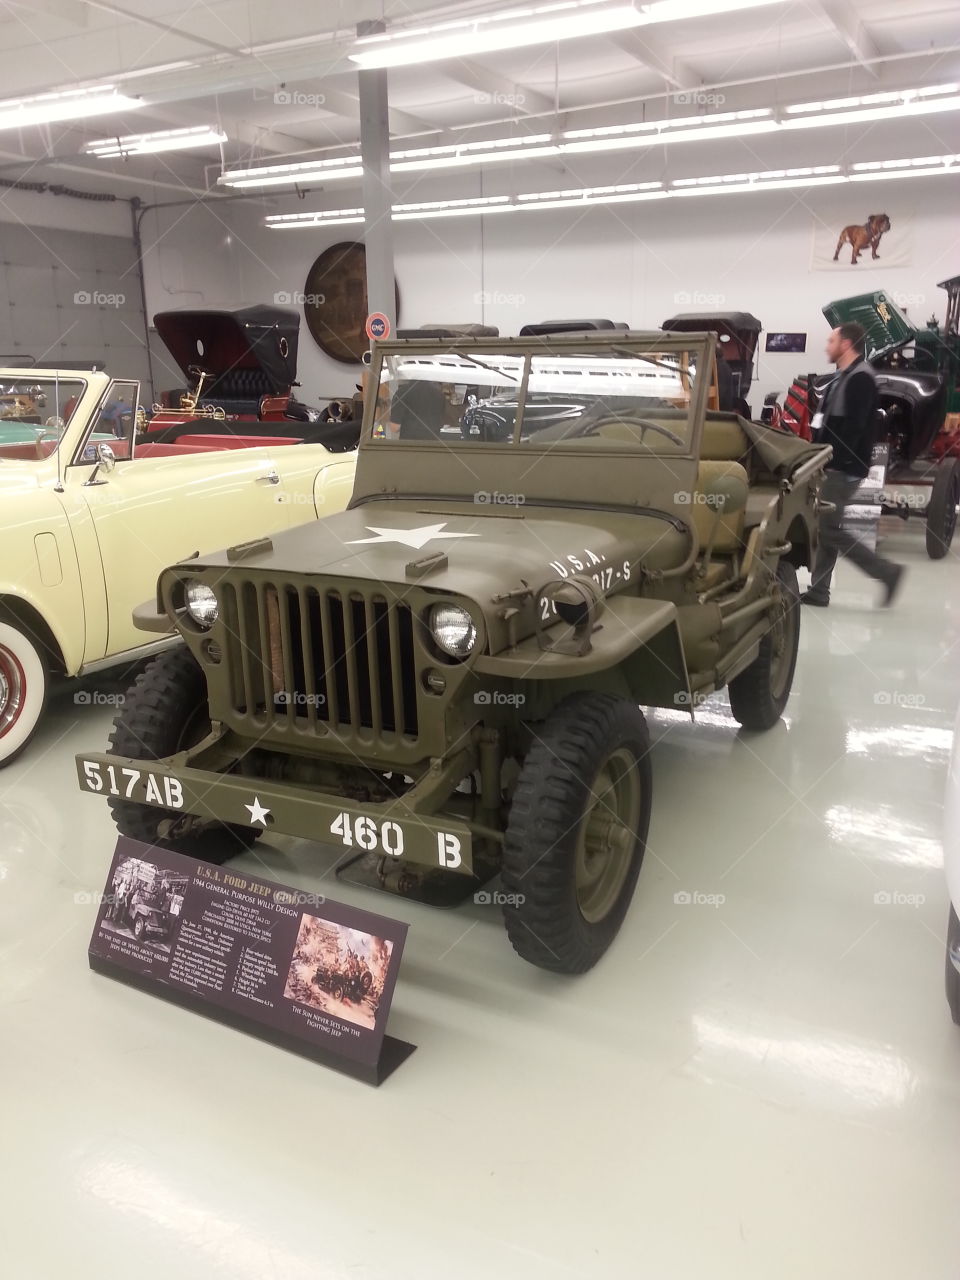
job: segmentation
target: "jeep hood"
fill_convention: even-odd
[[[611,569],[606,584],[612,590],[624,582],[624,561],[632,579],[641,560],[650,568],[664,570],[681,566],[690,550],[690,538],[682,521],[672,516],[623,510],[605,511],[542,507],[498,508],[445,502],[384,501],[367,503],[314,523],[190,563],[229,571],[274,571],[326,578],[348,577],[428,588],[465,596],[487,608],[493,597],[526,586],[536,591],[550,579]]]

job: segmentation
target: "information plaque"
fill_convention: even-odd
[[[416,1047],[384,1034],[407,930],[407,924],[295,889],[120,836],[88,951],[91,968],[376,1085],[382,1082]]]

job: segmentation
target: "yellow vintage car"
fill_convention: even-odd
[[[41,718],[51,677],[84,675],[106,666],[147,656],[170,642],[166,639],[148,645],[133,624],[132,610],[153,594],[159,572],[176,561],[286,529],[344,509],[352,493],[356,458],[333,433],[326,446],[322,429],[308,422],[222,424],[201,416],[179,424],[174,439],[159,439],[143,431],[139,383],[91,370],[34,370],[0,369],[0,388],[9,408],[29,398],[43,407],[32,423],[0,406],[0,767],[23,751]]]

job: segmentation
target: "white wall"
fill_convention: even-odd
[[[960,246],[954,180],[940,177],[913,181],[656,202],[593,209],[582,213],[571,210],[395,223],[396,270],[401,292],[401,325],[485,321],[513,335],[524,322],[555,318],[600,316],[652,329],[678,310],[751,310],[769,331],[807,331],[806,355],[760,353],[758,378],[750,398],[756,413],[767,390],[782,390],[797,372],[827,367],[822,351],[827,329],[819,308],[832,299],[879,288],[909,299],[909,315],[919,325],[934,311],[942,318],[944,296],[935,283],[960,271]],[[174,210],[145,219],[149,311],[178,306],[237,306],[272,301],[275,293],[302,291],[310,265],[322,250],[337,240],[358,238],[359,226],[316,231],[268,231],[262,226],[263,205],[239,202],[191,212]],[[896,227],[913,217],[913,258],[910,266],[889,267],[881,260],[824,271],[810,270],[814,218],[837,229],[882,208]],[[351,390],[355,372],[326,358],[302,325],[300,371],[304,400],[315,401]]]

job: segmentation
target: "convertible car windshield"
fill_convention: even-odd
[[[11,460],[21,461],[43,459],[55,451],[85,388],[83,380],[38,376],[32,372],[11,376],[0,373],[0,461]]]
[[[544,355],[476,351],[391,355],[382,360],[373,440],[388,443],[437,441],[467,447],[489,445],[561,449],[644,448],[656,453],[684,453],[690,448],[691,404],[697,375],[692,352],[682,349],[640,351],[612,346],[598,351]]]

